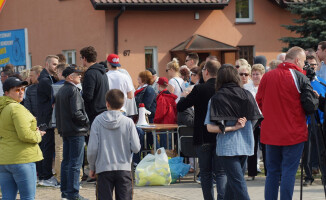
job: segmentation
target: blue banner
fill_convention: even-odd
[[[0,31],[0,67],[4,67],[7,64],[12,64],[15,66],[26,66],[23,68],[26,68],[27,62],[27,56],[26,58],[27,52],[27,30],[25,29],[18,29],[16,30]]]

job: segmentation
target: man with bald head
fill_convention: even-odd
[[[299,47],[292,47],[286,54],[284,62],[279,65],[276,69],[265,74],[261,80],[256,98],[258,104],[264,116],[264,119],[261,126],[261,143],[266,144],[266,160],[267,176],[265,184],[265,200],[278,199],[278,194],[280,177],[281,175],[280,192],[281,199],[292,199],[296,173],[303,150],[304,146],[304,142],[308,140],[308,133],[305,115],[314,113],[318,105],[318,100],[314,93],[309,80],[303,73],[303,68],[305,64],[306,55],[303,49]]]

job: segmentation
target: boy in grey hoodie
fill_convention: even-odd
[[[131,172],[132,152],[137,153],[141,147],[138,134],[134,122],[129,118],[123,115],[120,110],[124,103],[124,95],[119,89],[112,89],[107,92],[106,97],[106,104],[108,111],[106,111],[96,117],[92,125],[87,152],[87,157],[90,169],[89,177],[94,178],[97,173],[97,198],[100,200],[113,199],[113,189],[115,188],[116,199],[131,200],[132,198],[132,183]]]

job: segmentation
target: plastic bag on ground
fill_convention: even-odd
[[[136,186],[166,185],[170,184],[172,179],[171,176],[169,164],[167,155],[164,148],[161,148],[156,151],[155,155],[149,154],[143,158],[139,164],[137,165],[135,175],[136,182]]]
[[[184,176],[188,173],[190,169],[190,165],[183,163],[183,157],[174,157],[169,160],[169,164],[172,178],[172,182],[170,183],[175,183],[179,178]]]

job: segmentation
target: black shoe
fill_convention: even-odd
[[[313,180],[305,180],[303,184],[303,186],[308,187],[306,186],[312,185]]]
[[[81,179],[81,181],[86,181],[88,178],[89,177],[85,174],[84,173]]]
[[[96,178],[92,178],[86,181],[89,183],[96,182]]]
[[[77,198],[69,199],[72,200],[90,200],[79,195]]]

